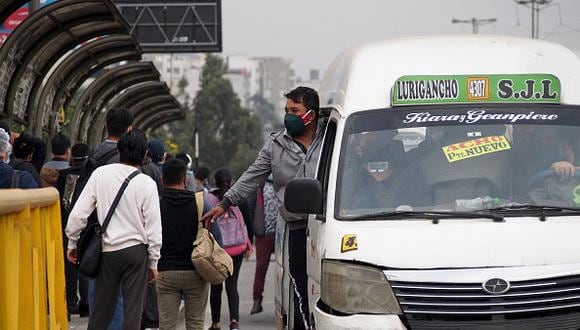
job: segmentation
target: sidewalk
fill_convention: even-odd
[[[263,329],[271,329],[275,327],[274,316],[274,273],[275,262],[271,261],[268,271],[265,288],[263,305],[264,312],[254,315],[249,314],[253,303],[252,294],[253,278],[255,270],[255,257],[243,261],[238,285],[238,289],[240,298],[240,328],[256,330]],[[78,315],[73,315],[69,323],[69,329],[86,329],[88,324],[88,318],[79,318]],[[222,329],[228,329],[229,324],[228,319],[228,311],[227,300],[224,288],[222,299]],[[177,329],[185,330],[183,307],[182,303],[179,316],[180,321]],[[208,300],[205,319],[207,329],[211,324],[211,312]]]

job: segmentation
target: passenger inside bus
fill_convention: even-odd
[[[513,142],[512,149],[510,153],[511,157],[514,176],[513,181],[515,195],[527,194],[535,175],[543,171],[551,169],[560,177],[560,181],[564,181],[566,177],[574,176],[576,170],[574,164],[576,158],[571,141],[573,141],[573,132],[568,132],[566,127],[519,125],[513,127]]]
[[[421,175],[407,171],[409,157],[405,153],[402,141],[392,139],[397,134],[395,130],[369,132],[359,135],[359,142],[354,151],[355,157],[347,170],[348,174],[344,177],[349,179],[343,182],[346,189],[350,188],[355,193],[350,195],[349,199],[345,201],[350,209],[375,209],[396,208],[402,206],[422,206],[430,204],[430,197]]]

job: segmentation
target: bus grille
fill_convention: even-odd
[[[462,284],[454,283],[434,283],[389,281],[398,299],[406,318],[413,329],[436,329],[432,327],[446,327],[450,329],[471,327],[475,329],[481,326],[494,324],[506,326],[512,328],[527,327],[531,329],[539,328],[552,329],[580,329],[580,276],[568,276],[537,280],[519,281],[512,282],[509,290],[503,294],[489,294],[484,291],[481,283]]]

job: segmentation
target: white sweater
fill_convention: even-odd
[[[117,206],[103,237],[103,252],[116,251],[141,244],[148,245],[149,268],[156,269],[159,258],[162,241],[162,232],[159,199],[156,184],[150,177],[144,174],[139,174],[131,180]],[[87,219],[96,207],[99,223],[102,224],[113,201],[123,182],[136,168],[128,165],[120,164],[111,164],[97,168],[92,174],[70,214],[65,231],[68,238],[68,249],[75,249],[81,232],[87,224]]]

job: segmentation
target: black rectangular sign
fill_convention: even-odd
[[[183,53],[222,52],[221,0],[124,0],[112,0],[131,27],[131,32],[139,42],[144,52],[157,53]]]

